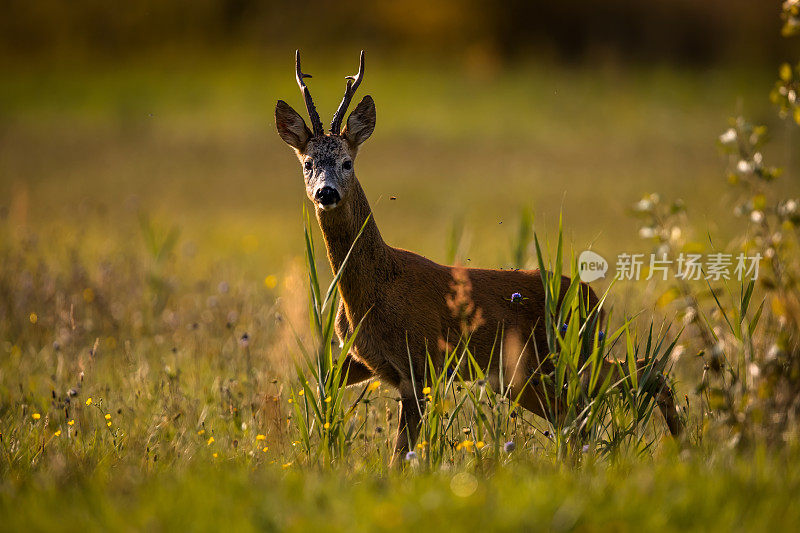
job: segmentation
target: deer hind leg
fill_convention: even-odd
[[[520,389],[521,384],[507,383],[511,387],[510,396],[512,400],[518,399],[519,405],[556,425],[562,422],[561,418],[566,414],[567,408],[563,395],[557,395],[553,387],[544,385],[535,375]],[[671,435],[678,436],[682,433],[683,427],[677,410],[673,392],[663,374],[651,371],[649,378],[652,382],[647,389],[654,399],[665,420]],[[618,367],[616,363],[605,360],[599,378],[600,383],[610,374],[613,376],[612,381],[617,381]],[[644,358],[636,361],[638,381],[644,379],[651,368]]]
[[[530,344],[521,349],[519,357],[513,357],[517,350],[512,349],[507,352],[513,356],[504,359],[503,363],[504,367],[503,380],[508,392],[508,397],[512,402],[516,402],[522,407],[536,415],[549,421],[554,425],[560,425],[566,413],[566,409],[563,396],[557,396],[553,384],[546,384],[539,372],[543,366],[539,357],[537,347]],[[495,391],[499,391],[499,376],[497,372],[493,372],[490,376],[490,381]],[[515,338],[506,336],[507,345],[513,346]],[[547,346],[541,343],[543,352]]]
[[[524,386],[521,391],[511,384],[510,397],[512,401],[517,400],[520,406],[557,426],[562,422],[567,410],[563,396],[558,398],[552,386],[547,386],[541,382],[538,376],[534,375]]]
[[[670,432],[673,437],[679,436],[682,432],[683,426],[679,416],[673,392],[664,375],[659,372],[654,375],[656,380],[655,387],[655,400],[664,418]],[[647,365],[641,360],[637,362],[637,371],[641,379],[646,369],[640,368]]]
[[[407,394],[403,387],[400,387],[401,397],[399,404],[398,426],[393,455],[391,462],[391,466],[401,464],[407,452],[411,451],[416,443],[420,429],[421,415],[425,406],[424,402],[417,400],[413,393]]]
[[[674,393],[668,383],[666,378],[662,373],[653,371],[649,363],[643,359],[636,360],[637,376],[639,383],[647,377],[647,373],[650,372],[649,378],[652,382],[647,389],[649,394],[651,394],[655,400],[658,407],[664,418],[671,435],[675,437],[679,436],[683,430],[683,426],[678,413],[674,397]],[[604,361],[601,380],[610,372],[616,377],[618,368],[616,363],[609,361]],[[623,363],[621,368],[625,369],[625,364]]]

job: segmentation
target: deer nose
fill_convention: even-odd
[[[315,198],[319,204],[323,207],[331,206],[335,206],[341,199],[339,193],[335,188],[329,186],[325,186],[316,190],[315,194]]]

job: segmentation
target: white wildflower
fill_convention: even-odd
[[[734,128],[730,128],[722,134],[719,138],[720,143],[724,145],[731,145],[735,143],[737,139],[737,133]]]

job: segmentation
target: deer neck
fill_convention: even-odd
[[[390,249],[382,239],[365,194],[358,181],[354,179],[354,186],[344,204],[333,210],[325,211],[317,207],[316,213],[327,249],[328,258],[333,272],[338,272],[352,246],[352,250],[339,283],[339,290],[351,319],[360,320],[380,295],[380,284],[389,280],[393,274],[394,266]],[[363,226],[363,232],[358,236]]]

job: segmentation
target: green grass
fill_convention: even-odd
[[[658,416],[644,416],[632,445],[608,454],[591,451],[564,462],[545,433],[553,427],[525,413],[512,418],[507,404],[498,408],[483,451],[476,450],[480,402],[457,403],[469,395],[468,383],[443,384],[431,373],[432,396],[443,407],[426,420],[425,435],[441,437],[437,469],[419,460],[403,473],[386,470],[396,418],[395,392],[382,383],[345,419],[342,415],[362,390],[335,391],[333,436],[352,435],[320,455],[324,401],[314,426],[299,423],[316,394],[313,365],[307,389],[296,377],[296,364],[317,355],[328,324],[320,305],[317,328],[309,326],[308,277],[303,258],[302,182],[296,160],[275,134],[271,109],[278,97],[300,106],[289,54],[284,58],[229,58],[212,64],[194,60],[98,67],[15,66],[0,81],[0,512],[3,529],[45,530],[67,524],[84,529],[308,529],[475,528],[492,529],[758,529],[795,526],[799,518],[791,503],[798,486],[796,437],[783,449],[732,451],[708,438],[684,449],[671,443]],[[724,166],[714,144],[742,94],[748,114],[769,121],[771,74],[596,68],[577,70],[526,64],[488,76],[450,66],[393,64],[369,57],[364,92],[377,98],[378,128],[359,156],[357,168],[385,240],[440,261],[459,256],[474,266],[536,265],[528,231],[518,230],[523,207],[531,209],[538,236],[554,245],[559,212],[565,213],[565,257],[591,243],[605,255],[647,250],[626,214],[629,205],[651,189],[684,197],[700,238],[740,232],[722,189]],[[336,106],[349,65],[326,69],[309,56],[306,68],[316,76],[310,86],[324,117]],[[659,294],[645,283],[616,285],[609,298],[617,317],[652,308]],[[777,130],[769,156],[796,172],[796,130]],[[703,361],[688,356],[679,360],[677,391],[693,401]],[[319,285],[331,277],[318,250]],[[502,450],[501,439],[521,443],[510,455]],[[702,421],[691,419],[692,436],[703,432]]]
[[[90,531],[119,530],[230,530],[306,531],[310,529],[361,531],[408,529],[479,529],[495,531],[542,530],[622,531],[661,530],[757,531],[768,529],[792,530],[800,518],[794,502],[800,482],[796,455],[777,458],[758,457],[715,463],[666,453],[654,461],[590,466],[578,472],[525,460],[511,462],[488,478],[480,473],[444,472],[385,477],[364,473],[254,469],[238,463],[197,464],[145,474],[136,469],[118,469],[91,477],[74,476],[60,482],[37,476],[14,488],[14,499],[4,496],[0,508],[4,516],[4,530],[48,530],[68,524]]]

